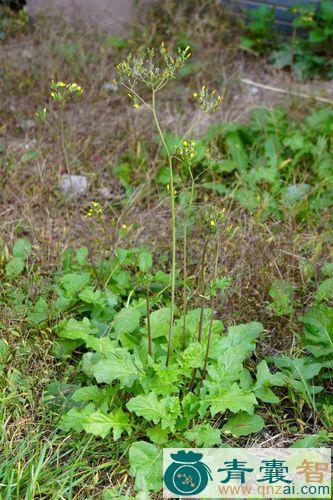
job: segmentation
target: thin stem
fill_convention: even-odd
[[[200,344],[202,339],[203,322],[204,318],[205,300],[205,270],[206,256],[209,240],[209,234],[207,238],[206,238],[202,254],[201,262],[200,275],[200,291],[199,293],[201,297],[200,318],[199,322],[198,335],[197,339]],[[190,391],[193,391],[194,386],[197,373],[197,368],[194,368],[192,377],[189,388]]]
[[[213,320],[214,316],[215,300],[211,299],[211,314],[208,334],[206,350],[204,363],[200,382],[198,388],[198,393],[205,378],[206,374],[207,367],[210,347],[212,332]],[[214,275],[213,279],[216,279],[217,275],[218,265],[218,261],[220,246],[220,242],[218,236],[216,240],[215,254],[215,258]]]
[[[166,151],[168,159],[169,169],[170,204],[171,210],[171,221],[172,243],[172,253],[171,276],[171,296],[170,319],[170,323],[167,354],[166,361],[166,367],[169,364],[172,350],[173,326],[174,318],[175,294],[176,261],[176,232],[175,209],[175,199],[174,186],[173,171],[172,158],[163,133],[160,126],[156,111],[156,102],[155,100],[156,94],[154,90],[152,92],[152,111],[155,123],[163,145]]]
[[[182,337],[182,346],[184,351],[186,345],[186,324],[187,304],[188,300],[187,291],[187,230],[188,222],[192,207],[194,194],[194,179],[191,168],[191,164],[188,162],[188,167],[191,179],[191,191],[189,204],[187,208],[186,213],[184,224],[183,243],[183,314]]]
[[[199,324],[198,337],[197,339],[199,343],[200,343],[202,339],[203,321],[204,317],[205,295],[205,270],[206,256],[209,240],[209,236],[208,236],[205,242],[202,254],[201,264],[200,277],[200,287],[201,303],[200,320]]]
[[[147,327],[148,347],[148,353],[151,357],[152,353],[152,338],[151,333],[150,314],[150,310],[149,293],[149,289],[147,286],[146,293],[146,303],[147,323]]]

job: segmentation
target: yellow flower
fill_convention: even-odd
[[[194,98],[198,97],[198,93],[196,92],[195,92],[192,94]]]
[[[185,141],[183,141],[183,145],[186,146],[188,145],[188,143],[185,139]]]
[[[140,107],[138,103],[137,102],[133,104],[133,107],[137,109]]]
[[[125,230],[127,229],[127,225],[126,224],[122,224],[122,229]]]
[[[216,225],[215,221],[213,220],[210,221],[210,226],[213,227]]]

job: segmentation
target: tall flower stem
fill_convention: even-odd
[[[171,215],[172,248],[171,278],[171,296],[170,319],[167,354],[166,361],[166,366],[170,365],[169,364],[172,350],[173,330],[174,317],[175,297],[176,266],[176,232],[175,209],[175,195],[173,173],[172,157],[168,147],[156,113],[156,92],[153,88],[152,95],[152,112],[156,127],[168,157],[169,173],[169,187]]]
[[[214,314],[215,302],[215,298],[211,298],[211,314],[207,342],[205,357],[201,378],[198,388],[198,393],[205,378],[206,374],[207,367],[210,347],[212,332]],[[218,236],[216,240],[215,253],[214,278],[215,280],[217,276],[218,266],[218,261],[220,246],[220,242]]]
[[[210,239],[210,235],[208,235],[205,241],[202,253],[200,271],[199,294],[201,298],[200,315],[197,340],[200,344],[202,340],[202,335],[204,319],[205,301],[206,301],[205,294],[205,275],[206,257],[208,246]],[[197,368],[194,368],[192,378],[189,387],[189,391],[193,391],[194,386],[197,373]]]
[[[149,289],[147,286],[146,293],[146,303],[147,323],[147,328],[148,348],[148,353],[151,357],[152,353],[152,338],[151,333],[150,314],[150,308],[149,293]]]
[[[194,181],[193,174],[191,169],[191,165],[189,162],[188,166],[189,172],[191,179],[191,187],[189,204],[187,208],[184,222],[183,241],[183,303],[183,314],[182,337],[182,347],[184,351],[186,344],[186,324],[187,304],[188,300],[187,291],[187,228],[190,215],[193,203],[194,193]]]

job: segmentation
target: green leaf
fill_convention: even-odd
[[[263,428],[265,424],[264,420],[261,416],[254,414],[255,415],[250,415],[244,412],[243,412],[230,418],[229,419],[222,429],[222,432],[226,434],[231,434],[237,436],[245,436],[254,433],[259,432]]]
[[[286,280],[274,280],[269,291],[269,295],[273,300],[271,304],[269,304],[268,309],[278,316],[286,315],[291,314],[293,310],[292,297],[294,286],[292,283]]]
[[[271,403],[279,403],[280,400],[274,393],[270,388],[266,387],[264,388],[259,388],[255,390],[255,396],[259,399],[264,402]]]
[[[168,429],[162,429],[161,425],[160,425],[155,426],[155,427],[147,429],[147,435],[152,442],[157,444],[162,445],[168,442],[169,437],[169,433]]]
[[[327,441],[328,437],[327,431],[323,430],[316,434],[311,435],[307,435],[300,439],[294,442],[291,446],[291,448],[309,448],[318,447],[321,443]]]
[[[279,372],[274,374],[271,373],[265,360],[262,360],[257,367],[257,373],[256,377],[257,379],[253,390],[274,386],[285,386],[285,378],[282,373]]]
[[[319,285],[317,290],[314,296],[314,302],[317,304],[324,301],[328,301],[332,299],[333,297],[333,278],[329,278],[325,280]]]
[[[180,359],[180,363],[183,368],[198,368],[203,366],[205,355],[206,350],[202,344],[196,341],[191,343],[181,354]]]
[[[77,432],[83,432],[83,425],[85,418],[89,418],[89,416],[95,411],[95,407],[92,403],[81,409],[76,408],[72,408],[65,414],[61,418],[59,426],[62,431],[68,432],[72,429]]]
[[[114,412],[105,415],[102,411],[98,410],[89,415],[89,417],[86,417],[82,425],[84,430],[88,433],[105,438],[110,432],[112,429],[113,436],[113,440],[116,441],[120,438],[123,432],[127,432],[127,434],[131,434],[132,427],[130,423],[129,416],[126,412],[125,414],[120,408]]]
[[[139,269],[143,272],[148,272],[151,267],[152,267],[153,261],[152,255],[150,252],[146,251],[143,251],[139,253],[138,260],[138,265]]]
[[[106,389],[102,389],[93,385],[82,387],[74,392],[72,396],[72,400],[76,402],[86,402],[90,401],[95,403],[96,405],[100,405],[104,402],[108,400],[109,396],[114,392],[112,386]]]
[[[28,313],[27,317],[31,321],[36,325],[45,321],[48,317],[50,307],[48,303],[46,301],[45,297],[41,296],[37,301],[32,311]]]
[[[248,164],[248,156],[243,144],[243,142],[238,132],[231,132],[226,136],[225,141],[227,151],[236,165],[238,170],[241,171],[246,169]]]
[[[208,365],[208,372],[209,378],[207,385],[212,381],[214,386],[218,382],[220,386],[229,387],[231,383],[238,379],[243,369],[243,363],[248,356],[255,350],[255,341],[262,331],[263,327],[260,323],[254,322],[246,324],[242,324],[230,327],[228,329],[227,336],[218,339],[218,343],[215,343],[211,350],[212,356],[217,361]]]
[[[139,309],[132,307],[125,307],[118,312],[115,316],[114,323],[114,329],[117,335],[120,335],[126,333],[131,333],[140,326],[140,317],[141,317]]]
[[[98,329],[92,326],[88,318],[84,318],[81,322],[71,317],[57,334],[61,337],[72,340],[83,340],[88,347],[98,352],[102,352],[106,353],[114,351],[114,342],[108,337],[97,337]]]
[[[12,258],[6,265],[6,275],[11,278],[18,276],[24,269],[25,265],[25,261],[21,258]]]
[[[82,267],[86,262],[89,252],[88,248],[85,246],[81,246],[76,252],[76,253],[75,257],[78,264]]]
[[[75,298],[80,291],[90,283],[91,278],[89,273],[84,273],[68,273],[64,275],[59,279],[59,283],[66,292],[70,297]]]
[[[161,337],[168,337],[170,318],[170,308],[161,308],[152,312],[150,315],[150,320],[151,334],[153,339]]]
[[[162,469],[163,458],[161,449],[154,445],[143,441],[135,442],[131,445],[129,452],[130,473],[135,479],[135,486],[136,490],[152,491],[157,492],[162,488],[162,476],[163,472]]]
[[[0,364],[5,364],[9,358],[10,354],[10,349],[8,344],[5,340],[1,339],[0,340]]]
[[[13,254],[14,258],[16,258],[24,260],[30,255],[32,248],[30,241],[25,238],[20,238],[22,239],[19,239],[15,242],[13,250]]]
[[[162,429],[168,428],[174,432],[176,419],[180,416],[181,412],[180,405],[178,397],[168,396],[159,400],[156,393],[152,392],[147,395],[141,395],[131,398],[126,405],[129,411],[134,412],[135,414],[144,418],[148,421],[152,421],[156,424],[161,423]]]
[[[79,298],[84,302],[91,304],[98,304],[101,302],[102,298],[102,293],[100,289],[95,290],[95,288],[91,286],[87,287],[85,287],[78,295]]]
[[[94,375],[98,383],[103,383],[110,384],[115,380],[119,380],[123,387],[131,387],[135,381],[139,378],[140,371],[136,364],[135,364],[131,355],[126,349],[118,349],[113,352],[106,353],[104,358],[91,367]]]
[[[125,413],[120,409],[114,412],[108,414],[104,413],[100,410],[95,411],[95,408],[93,404],[89,404],[84,408],[79,409],[73,408],[62,417],[60,424],[61,429],[68,432],[71,429],[79,432],[83,430],[88,433],[104,438],[113,430],[113,440],[118,440],[123,432],[131,433],[132,428],[129,419],[129,415]]]
[[[300,318],[304,325],[304,336],[303,338],[306,349],[313,354],[316,358],[320,358],[322,356],[333,356],[333,309],[322,304],[309,310],[309,311]]]
[[[79,340],[61,339],[56,339],[53,343],[51,351],[51,353],[55,358],[64,360],[64,359],[68,358],[71,353],[78,347],[83,344],[83,341]]]
[[[206,395],[203,400],[202,409],[206,410],[208,404],[210,411],[212,417],[219,413],[223,414],[227,409],[234,413],[238,413],[240,411],[244,411],[252,415],[254,411],[254,405],[258,404],[253,392],[242,390],[236,382],[228,389],[222,389],[218,388],[214,391]]]
[[[217,428],[213,427],[211,424],[207,423],[208,424],[200,424],[195,426],[191,429],[184,433],[185,438],[192,442],[194,442],[197,447],[210,447],[221,443],[221,431]]]

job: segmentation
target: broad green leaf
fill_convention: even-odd
[[[294,442],[291,446],[291,448],[309,448],[318,447],[321,443],[327,441],[325,440],[329,440],[329,437],[327,431],[323,430],[316,434],[311,435],[307,435],[300,439]]]
[[[160,424],[152,428],[147,429],[147,435],[152,442],[157,444],[162,445],[168,442],[169,436],[169,430],[167,429],[162,429],[161,425]]]
[[[238,379],[243,368],[243,363],[248,356],[255,350],[255,341],[262,331],[263,327],[260,323],[254,322],[250,323],[233,326],[228,328],[227,335],[219,339],[214,345],[211,350],[216,362],[212,363],[208,366],[208,372],[209,378],[205,385],[213,385],[218,382],[220,385],[229,387],[231,383]]]
[[[41,296],[37,301],[32,311],[29,312],[27,316],[29,320],[33,322],[34,324],[38,324],[44,321],[48,318],[50,307],[45,298],[45,297]]]
[[[92,286],[88,286],[90,287],[85,287],[78,295],[79,298],[84,302],[91,304],[97,304],[101,302],[102,298],[102,293],[100,289],[94,290],[96,289]]]
[[[114,388],[110,386],[106,389],[102,389],[93,385],[82,387],[74,392],[72,396],[72,400],[76,402],[88,402],[90,401],[94,403],[99,406],[110,398],[114,392]]]
[[[124,387],[131,387],[135,381],[140,377],[140,370],[134,362],[130,353],[124,349],[117,349],[116,351],[107,353],[104,358],[91,367],[94,375],[98,383],[103,383],[110,384],[115,380],[119,380],[123,388]]]
[[[274,386],[285,386],[285,378],[282,373],[279,372],[274,374],[271,373],[265,360],[262,360],[257,367],[257,372],[256,377],[257,379],[253,390]]]
[[[59,426],[62,431],[68,432],[72,429],[77,432],[83,431],[83,424],[88,417],[95,411],[95,407],[92,403],[83,408],[74,408],[70,409],[67,413],[62,416],[60,422]]]
[[[300,318],[304,325],[304,340],[305,348],[317,358],[324,356],[333,356],[333,308],[328,307],[325,305],[321,305],[311,309]]]
[[[82,340],[59,339],[55,339],[53,342],[52,348],[51,349],[51,353],[55,358],[64,360],[64,359],[68,358],[73,351],[78,347],[84,343]]]
[[[24,260],[30,255],[32,248],[30,241],[25,238],[20,238],[15,242],[13,250],[13,254],[14,258],[16,258]]]
[[[333,278],[329,278],[325,280],[319,285],[317,290],[314,296],[314,302],[317,304],[324,301],[328,301],[332,299],[333,297]]]
[[[262,387],[264,388],[259,388],[255,390],[255,396],[259,399],[264,402],[271,403],[279,403],[280,400],[269,387]]]
[[[202,403],[202,409],[206,410],[207,406],[210,408],[210,412],[212,417],[219,413],[223,414],[227,409],[234,413],[244,411],[252,415],[254,411],[254,405],[258,404],[253,392],[242,390],[236,382],[228,389],[220,389],[218,388],[213,392],[208,393],[205,397]]]
[[[114,323],[114,329],[117,335],[120,335],[124,333],[131,333],[140,326],[140,316],[141,318],[140,312],[137,308],[131,307],[125,307],[118,312],[115,316]]]
[[[154,364],[153,370],[152,372],[148,371],[144,372],[140,379],[140,383],[146,393],[152,391],[159,395],[167,396],[179,392],[179,382],[182,372],[181,367],[173,363],[166,367],[165,366],[165,361],[159,364]]]
[[[169,332],[170,324],[170,308],[161,308],[152,312],[150,315],[150,320],[151,334],[153,339],[161,337],[167,337]]]
[[[81,322],[71,317],[64,326],[58,333],[60,337],[72,340],[83,340],[88,347],[98,352],[102,352],[106,353],[114,351],[114,342],[108,337],[97,337],[96,335],[98,332],[97,328],[93,327],[90,322],[88,318],[84,318]]]
[[[132,429],[130,422],[129,415],[125,413],[120,409],[116,410],[116,411],[106,414],[98,410],[90,414],[89,417],[86,417],[82,425],[84,430],[88,433],[105,438],[110,432],[112,429],[113,436],[113,440],[116,441],[118,440],[123,432],[130,434]]]
[[[198,342],[192,342],[181,354],[179,363],[185,368],[183,369],[190,368],[197,368],[202,367],[204,363],[205,355],[206,350],[203,345]]]
[[[130,473],[135,479],[135,486],[136,490],[151,491],[158,492],[162,487],[162,477],[163,473],[162,468],[163,457],[161,449],[155,445],[142,441],[132,443],[129,452]]]
[[[238,132],[231,132],[226,136],[225,141],[227,151],[236,165],[238,170],[242,171],[247,168],[248,162],[248,156],[246,151],[242,140]]]
[[[77,263],[81,266],[83,266],[86,262],[89,252],[88,248],[85,246],[81,246],[76,252],[75,256]]]
[[[18,276],[24,269],[25,265],[25,261],[21,258],[17,257],[10,260],[6,265],[6,275],[11,278]]]
[[[147,395],[141,395],[131,398],[126,405],[129,411],[134,412],[135,414],[144,418],[148,421],[152,421],[156,424],[161,423],[162,429],[168,428],[172,431],[174,431],[176,419],[180,416],[181,412],[180,405],[178,397],[170,396],[160,399],[158,399],[156,393],[152,392]]]
[[[138,265],[139,269],[143,272],[147,272],[152,267],[153,261],[152,255],[150,252],[146,251],[143,251],[139,253],[138,260]]]
[[[90,404],[81,409],[73,408],[62,417],[60,424],[61,429],[68,432],[71,429],[79,432],[83,430],[88,433],[104,438],[113,430],[113,439],[118,440],[123,432],[130,434],[132,429],[129,418],[129,415],[119,409],[111,413],[104,413],[100,410],[95,411],[94,404]]]
[[[242,412],[237,415],[231,417],[226,424],[222,427],[222,432],[226,434],[231,434],[237,436],[245,436],[254,433],[259,432],[263,428],[265,424],[264,420],[261,416],[254,414],[255,415],[250,415],[244,412]]]
[[[69,296],[75,298],[78,293],[90,283],[91,277],[89,273],[83,272],[78,273],[68,273],[64,275],[59,279],[59,283]]]
[[[184,433],[185,438],[192,442],[194,442],[197,447],[210,447],[221,443],[221,431],[217,428],[213,427],[211,424],[207,423],[208,424],[200,424],[195,426],[191,429]]]

